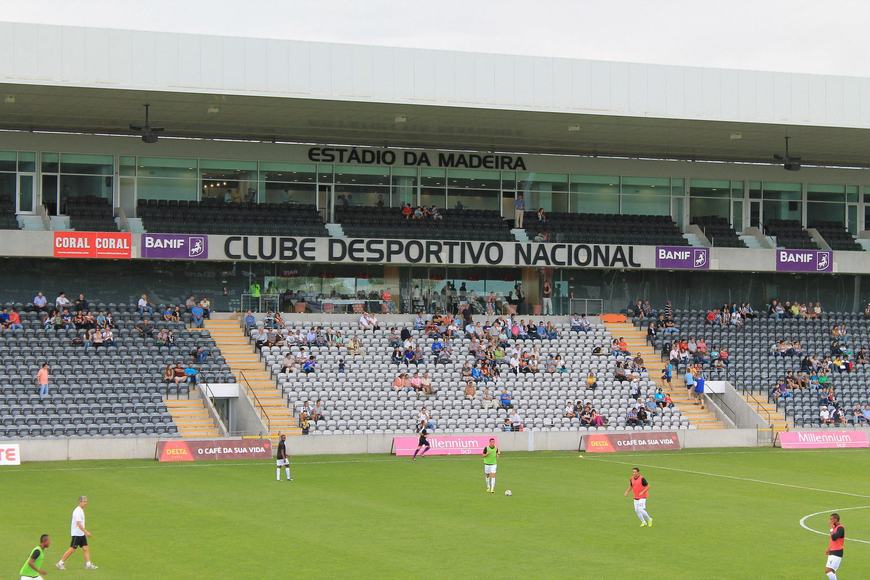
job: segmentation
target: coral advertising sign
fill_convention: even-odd
[[[431,435],[427,437],[431,448],[425,455],[465,455],[482,454],[483,450],[489,443],[490,435],[451,435],[435,436]],[[397,456],[411,456],[418,446],[418,436],[393,437],[393,453]],[[496,446],[499,440],[496,436]]]
[[[112,259],[132,259],[132,235],[128,232],[91,232],[59,231],[54,233],[53,248],[53,256],[57,258],[89,258]]]
[[[225,440],[162,440],[157,442],[156,455],[159,462],[181,462],[227,460],[240,459],[272,459],[272,445],[270,439],[227,439]]]
[[[680,450],[680,443],[676,432],[662,432],[658,433],[612,434],[596,434],[583,436],[580,448],[590,453],[606,453],[675,450]]]
[[[867,431],[832,431],[792,431],[780,433],[779,438],[782,449],[811,449],[834,448],[870,448]]]

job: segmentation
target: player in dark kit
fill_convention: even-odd
[[[285,467],[286,481],[293,481],[290,471],[289,460],[286,449],[286,435],[280,433],[276,457],[276,480],[280,482],[281,466]]]
[[[421,432],[419,437],[418,446],[413,455],[413,460],[416,461],[417,454],[419,453],[421,457],[428,451],[430,450],[430,445],[427,438],[427,432],[424,428]]]
[[[832,513],[830,517],[830,526],[829,546],[825,553],[827,557],[825,573],[829,580],[837,580],[837,571],[841,564],[844,550],[845,530],[843,526],[840,522],[840,517],[838,513]]]

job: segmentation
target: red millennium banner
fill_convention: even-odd
[[[597,434],[584,436],[582,442],[584,451],[592,453],[610,453],[644,451],[679,450],[680,444],[677,434],[673,432],[660,432],[656,433]]]
[[[57,258],[91,258],[114,259],[132,259],[132,234],[128,232],[54,232],[53,256]]]
[[[158,440],[156,453],[158,461],[163,462],[205,461],[241,459],[272,459],[272,447],[270,439],[228,439],[224,440]]]

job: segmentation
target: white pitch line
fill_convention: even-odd
[[[593,461],[617,464],[652,468],[704,476],[713,477],[768,485],[782,487],[847,496],[865,499],[870,499],[870,495],[859,494],[850,492],[817,488],[786,483],[776,482],[717,473],[697,471],[679,468],[619,461],[605,459],[593,458]]]
[[[816,530],[806,525],[806,522],[809,518],[823,514],[829,514],[834,512],[838,512],[863,509],[870,509],[870,505],[866,506],[861,506],[841,508],[837,508],[821,511],[806,515],[799,520],[799,525],[806,530],[819,535],[828,536],[828,533]],[[870,541],[847,537],[846,539],[848,543],[857,542],[865,544],[870,544]]]

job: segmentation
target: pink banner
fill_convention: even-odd
[[[782,449],[809,449],[832,448],[870,448],[870,443],[867,432],[861,431],[848,431],[830,430],[828,431],[793,431],[780,433],[779,437]]]
[[[469,455],[482,454],[483,448],[489,444],[490,435],[431,435],[427,437],[431,448],[425,455]],[[412,456],[417,447],[419,440],[419,436],[401,436],[393,438],[393,453],[397,456]],[[495,437],[497,445],[499,439]]]

